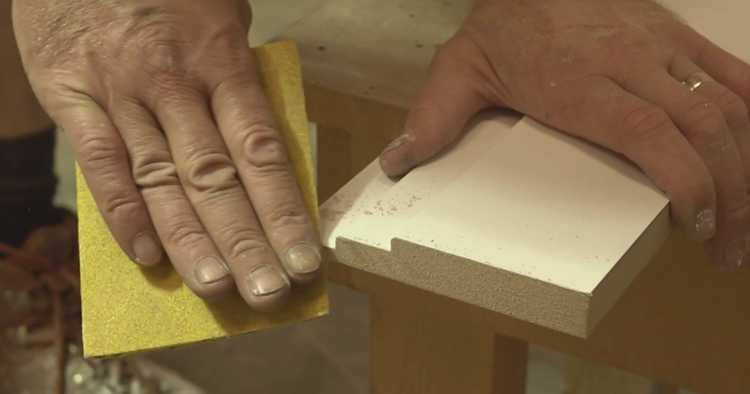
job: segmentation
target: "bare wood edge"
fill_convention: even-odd
[[[336,241],[336,249],[331,251],[337,261],[348,266],[433,293],[560,332],[582,338],[588,335],[587,325],[591,299],[590,295],[563,288],[555,285],[496,268],[460,257],[444,253],[399,239],[392,240],[391,252],[340,237]],[[487,291],[488,288],[497,288],[497,291]]]

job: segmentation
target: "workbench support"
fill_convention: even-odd
[[[370,305],[371,325],[370,359],[372,394],[449,394],[462,393],[485,394],[524,394],[525,388],[528,347],[526,343],[494,334],[487,325],[478,324],[442,309],[438,304],[420,298],[403,298],[403,293],[380,293],[371,295]]]

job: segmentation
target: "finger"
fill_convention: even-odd
[[[146,208],[133,180],[128,163],[127,151],[116,129],[107,115],[96,102],[87,96],[81,95],[75,101],[52,111],[53,118],[70,136],[79,164],[98,207],[113,236],[123,250],[135,261],[144,265],[158,264],[162,259],[163,251],[155,232]]]
[[[690,78],[697,78],[704,83],[696,89],[695,93],[716,104],[723,113],[737,145],[743,161],[746,182],[750,188],[750,119],[747,104],[739,95],[723,84],[718,82],[687,57],[675,57],[668,72],[678,81],[684,81]]]
[[[145,202],[158,234],[175,270],[180,274],[187,286],[200,296],[206,298],[214,298],[229,291],[234,287],[228,266],[219,252],[196,214],[179,181],[167,142],[157,123],[149,111],[133,100],[119,99],[113,106],[113,120],[117,126],[130,156],[133,177]]]
[[[689,29],[682,42],[688,43],[694,55],[694,64],[720,84],[744,101],[746,110],[750,108],[750,65],[717,45],[693,29]],[[734,116],[730,114],[726,117],[735,134],[735,138],[739,146],[748,174],[750,174],[750,151],[750,127],[743,125],[743,120],[740,115]],[[726,111],[739,115],[740,109],[730,109],[740,107],[732,101],[737,100],[731,95],[724,93],[724,96],[714,101]],[[683,74],[690,75],[686,68],[691,67],[687,60],[679,57],[672,66],[672,74],[678,76]]]
[[[164,128],[182,186],[202,222],[230,268],[240,293],[250,306],[259,311],[274,309],[282,305],[289,296],[290,284],[265,236],[247,195],[238,178],[235,166],[208,110],[206,101],[201,93],[187,89],[177,89],[169,96],[165,96],[155,104],[157,117]]]
[[[725,267],[739,267],[744,259],[745,245],[750,219],[748,208],[747,190],[742,161],[736,144],[721,110],[717,105],[698,94],[692,92],[661,67],[650,67],[632,74],[637,77],[623,79],[622,84],[629,91],[663,108],[702,158],[713,178],[717,198],[716,233],[710,244],[711,254],[715,261]]]
[[[695,63],[718,82],[743,98],[747,106],[750,107],[750,65],[718,46],[698,33],[694,32],[699,49],[695,59]]]
[[[591,77],[584,80],[576,80],[574,86],[560,85],[559,96],[555,98],[565,110],[549,112],[546,122],[573,134],[622,154],[639,166],[644,172],[670,199],[672,215],[690,236],[703,241],[713,237],[715,230],[716,197],[712,177],[703,160],[662,109],[626,91],[612,80],[602,77]]]
[[[282,135],[278,132],[272,111],[266,99],[252,63],[248,63],[247,71],[236,77],[224,80],[216,85],[211,98],[211,103],[220,130],[228,146],[232,158],[238,164],[239,174],[268,239],[279,257],[287,273],[297,283],[308,283],[318,276],[321,265],[319,239],[314,225],[309,215],[286,150]]]
[[[692,78],[702,82],[700,86],[695,89],[694,94],[704,98],[718,106],[723,113],[738,149],[743,164],[739,174],[744,175],[745,185],[745,195],[747,199],[750,183],[750,120],[746,103],[739,95],[715,80],[687,57],[677,56],[670,66],[670,74],[678,81],[684,81]],[[729,239],[723,242],[734,242],[743,245],[745,257],[750,253],[750,213],[744,212],[736,212],[739,222],[737,226],[743,227],[744,231],[734,235],[734,239]]]
[[[380,162],[384,172],[390,176],[399,176],[403,175],[418,165],[442,152],[460,136],[469,120],[480,111],[493,105],[482,92],[490,86],[465,60],[474,58],[463,53],[472,50],[468,43],[453,40],[436,54],[431,67],[430,75],[408,115],[402,135],[390,143],[380,156]]]

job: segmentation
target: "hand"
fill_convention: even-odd
[[[480,0],[460,31],[438,51],[433,63],[432,73],[406,123],[405,133],[380,156],[383,170],[391,176],[401,175],[444,149],[459,136],[466,122],[482,108],[507,106],[555,127],[622,154],[639,166],[671,199],[673,216],[695,240],[706,241],[712,258],[726,268],[738,268],[747,257],[750,216],[747,193],[750,180],[750,122],[747,115],[750,102],[750,67],[679,21],[673,14],[650,0],[546,0],[542,1]],[[705,82],[693,92],[680,82],[696,77]]]
[[[190,288],[200,296],[214,298],[236,287],[248,304],[259,311],[281,306],[290,291],[290,280],[303,284],[315,278],[320,265],[319,244],[313,224],[307,213],[282,140],[262,88],[246,37],[251,15],[246,0],[144,0],[123,2],[95,0],[18,0],[14,2],[14,26],[23,61],[33,87],[46,111],[69,135],[90,189],[117,242],[132,259],[147,267],[161,262],[165,250],[173,265]]]

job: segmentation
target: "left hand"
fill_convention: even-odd
[[[750,181],[750,122],[747,109],[750,104],[750,67],[687,26],[666,9],[651,0],[479,0],[459,32],[439,50],[433,62],[431,74],[407,120],[404,135],[395,140],[381,156],[381,167],[391,176],[401,175],[443,150],[459,137],[468,120],[483,108],[509,107],[591,142],[622,154],[640,167],[671,200],[673,217],[696,241],[706,241],[712,260],[729,269],[740,267],[750,252],[750,208],[748,196]],[[695,78],[703,83],[693,90],[680,83]]]

